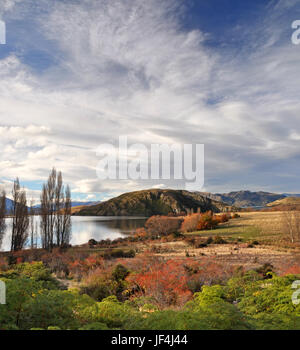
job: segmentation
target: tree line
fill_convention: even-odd
[[[40,218],[40,239],[42,248],[50,251],[55,247],[61,247],[69,244],[71,237],[71,193],[69,185],[65,186],[63,183],[62,173],[53,168],[47,180],[43,185],[40,198],[40,207],[38,211]],[[15,178],[11,194],[12,200],[12,208],[7,213],[6,200],[6,193],[3,189],[0,195],[0,247],[7,228],[6,218],[8,213],[12,217],[11,233],[11,251],[17,251],[23,249],[29,241],[31,248],[37,248],[37,228],[35,224],[34,217],[37,211],[33,206],[33,201],[31,201],[29,207],[25,189],[21,187],[19,179]]]

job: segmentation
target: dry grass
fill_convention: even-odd
[[[152,253],[158,251],[155,255],[169,259],[186,257],[188,252],[188,256],[198,260],[202,259],[204,257],[210,257],[216,262],[223,264],[235,266],[242,266],[246,269],[251,269],[256,268],[264,264],[269,263],[273,265],[277,270],[282,266],[282,261],[291,260],[298,257],[300,255],[288,249],[278,249],[275,247],[261,245],[250,248],[245,243],[233,244],[222,244],[218,245],[213,244],[203,248],[194,248],[190,246],[184,241],[176,241],[178,242],[155,243],[152,245],[157,249],[151,249]]]
[[[247,241],[255,239],[259,240],[265,243],[274,243],[274,240],[281,241],[285,238],[282,232],[282,212],[242,212],[240,218],[232,219],[229,222],[219,225],[217,229],[213,230],[192,232],[188,235],[207,236],[214,236],[218,235],[234,239],[240,239],[244,241]]]

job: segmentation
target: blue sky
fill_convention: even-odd
[[[61,1],[3,0],[0,5],[0,17],[7,25],[7,45],[0,45],[0,141],[2,151],[0,155],[0,182],[9,192],[12,179],[18,175],[31,194],[38,199],[40,186],[53,166],[63,171],[65,181],[71,185],[74,199],[87,200],[105,199],[123,192],[154,187],[183,188],[183,181],[99,180],[96,174],[98,159],[95,148],[104,143],[115,143],[120,135],[127,135],[131,143],[142,143],[148,146],[152,143],[203,143],[205,147],[205,185],[202,190],[221,192],[244,189],[300,193],[299,182],[300,101],[299,97],[300,45],[291,44],[291,23],[300,18],[300,3],[295,0],[197,0],[146,0],[67,0]]]

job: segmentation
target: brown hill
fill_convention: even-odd
[[[101,203],[81,209],[76,215],[93,216],[139,216],[166,215],[170,213],[177,214],[182,212],[186,212],[192,209],[196,212],[199,208],[201,212],[209,210],[216,212],[229,211],[237,209],[224,203],[213,200],[199,193],[182,190],[160,189],[150,189],[122,194],[122,195]]]

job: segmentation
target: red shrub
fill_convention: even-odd
[[[188,283],[188,277],[182,261],[176,260],[169,260],[165,262],[155,262],[148,270],[133,274],[130,274],[127,278],[127,280],[131,285],[134,291],[135,296],[140,295],[144,295],[152,297],[159,306],[182,305],[193,295],[188,288],[187,281]]]

